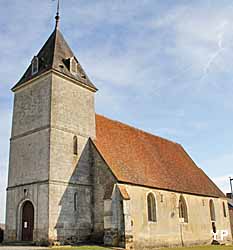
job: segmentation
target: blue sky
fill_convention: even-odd
[[[169,139],[181,143],[194,160],[219,186],[224,191],[229,191],[229,175],[233,176],[233,62],[233,1],[203,0],[199,1],[149,0],[70,0],[61,2],[61,29],[65,37],[88,74],[99,90],[96,96],[96,111],[107,116]],[[0,215],[0,222],[4,221],[5,190],[7,183],[7,175],[13,96],[10,89],[22,75],[33,57],[42,46],[54,28],[55,2],[48,0],[37,1],[33,0],[0,0],[0,120],[0,198],[1,202]]]

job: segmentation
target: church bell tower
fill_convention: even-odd
[[[31,63],[21,79],[12,89],[14,96],[14,104],[12,128],[10,143],[10,153],[9,172],[7,192],[6,223],[5,241],[34,241],[39,242],[62,241],[73,239],[78,240],[90,235],[92,228],[91,193],[91,164],[89,154],[89,138],[95,138],[95,117],[94,96],[97,88],[93,85],[65,40],[59,28],[59,10],[56,17],[56,26],[51,35],[37,55],[33,57]]]

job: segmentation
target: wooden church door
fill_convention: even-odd
[[[31,202],[30,201],[26,201],[23,206],[22,215],[22,241],[33,241],[33,237],[34,221],[34,208]]]

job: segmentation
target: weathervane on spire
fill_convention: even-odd
[[[56,21],[56,27],[55,25],[56,29],[59,27],[60,13],[60,0],[57,0],[57,11],[55,19]]]

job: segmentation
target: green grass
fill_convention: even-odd
[[[233,250],[233,246],[196,246],[196,247],[172,248],[161,248],[161,250]],[[52,250],[111,250],[113,249],[99,246],[78,246],[76,247],[53,247]]]
[[[170,249],[179,250],[233,250],[233,246],[222,246],[219,245],[215,246],[200,246],[192,247],[176,248],[165,248],[162,250],[172,250]]]
[[[53,247],[52,250],[110,250],[110,248],[103,247],[99,246],[78,246],[76,247]]]

